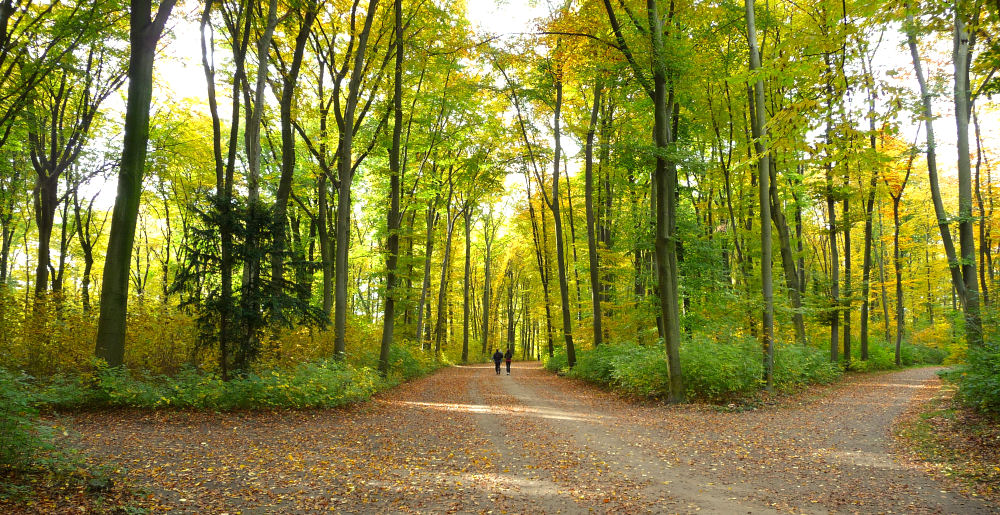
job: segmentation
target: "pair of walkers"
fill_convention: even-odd
[[[502,353],[498,348],[492,356],[495,366],[496,375],[501,375],[501,362],[505,360],[507,375],[510,375],[511,364],[513,355],[512,351],[509,347],[505,353]]]

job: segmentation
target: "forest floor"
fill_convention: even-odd
[[[51,423],[69,428],[62,444],[80,448],[93,463],[114,463],[133,496],[109,498],[97,507],[115,511],[115,504],[177,513],[396,512],[573,513],[593,511],[639,513],[791,513],[998,513],[1000,506],[963,492],[960,484],[938,481],[926,473],[925,467],[894,452],[893,423],[941,390],[934,368],[918,368],[883,374],[852,375],[840,383],[779,400],[775,405],[744,411],[694,405],[677,406],[632,402],[590,385],[552,375],[533,363],[515,363],[512,375],[495,376],[491,365],[453,367],[379,395],[374,401],[338,410],[225,413],[169,411],[106,411],[52,416]],[[54,495],[14,511],[46,512],[71,508],[79,497]]]

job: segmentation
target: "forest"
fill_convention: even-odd
[[[493,17],[524,9],[536,13],[510,32],[493,32],[474,14],[489,2],[438,0],[129,0],[0,0],[0,380],[2,425],[22,436],[0,439],[5,464],[28,459],[38,410],[94,407],[229,409],[333,407],[361,400],[447,365],[485,362],[496,349],[512,349],[516,358],[639,397],[717,403],[837,381],[846,374],[942,363],[962,402],[983,413],[1000,412],[1000,346],[997,335],[994,199],[992,169],[1000,159],[995,95],[1000,89],[1000,5],[979,0],[871,1],[585,0],[494,6]]]

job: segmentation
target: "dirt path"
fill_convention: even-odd
[[[1000,508],[964,497],[899,461],[890,453],[890,425],[906,408],[938,389],[934,369],[913,369],[890,374],[858,376],[806,398],[754,412],[727,413],[705,408],[634,404],[580,382],[557,378],[533,364],[515,364],[512,376],[495,376],[491,366],[454,367],[386,393],[373,402],[343,410],[232,414],[122,411],[69,415],[60,421],[80,434],[72,440],[97,462],[121,463],[130,482],[147,490],[149,508],[179,513],[251,513],[336,511],[343,513],[399,512],[568,513],[590,512],[721,513],[832,512],[997,513]]]

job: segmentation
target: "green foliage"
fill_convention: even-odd
[[[763,368],[761,351],[753,338],[738,338],[728,341],[718,341],[702,337],[686,342],[681,348],[681,358],[687,397],[716,403],[751,394],[762,387]],[[565,373],[571,377],[609,386],[620,392],[641,397],[662,397],[667,393],[669,380],[666,356],[661,347],[621,343],[578,352],[577,366],[570,370],[566,367],[565,353],[557,350],[555,357],[548,360],[545,365],[548,370]],[[840,377],[842,373],[838,365],[829,362],[828,355],[820,349],[796,345],[780,346],[775,354],[775,384],[779,390],[791,390],[806,384],[829,383]]]
[[[873,341],[869,343],[867,360],[861,360],[859,345],[852,346],[852,355],[851,368],[857,371],[873,371],[888,370],[896,368],[895,364],[894,349],[883,342]]]
[[[37,410],[34,405],[34,399],[28,384],[28,377],[22,374],[18,375],[0,368],[0,468],[19,468],[30,464],[39,450],[51,448],[48,431],[36,422]]]
[[[968,363],[949,372],[946,377],[957,382],[959,386],[959,397],[965,403],[985,412],[1000,413],[1000,346],[996,343],[988,343],[985,347],[976,349],[968,349]]]
[[[665,394],[669,387],[669,379],[666,355],[662,348],[658,346],[654,347],[633,345],[624,345],[618,355],[613,358],[612,383],[618,390],[631,395],[646,397],[658,397]]]
[[[941,365],[950,353],[943,349],[921,345],[902,343],[900,350],[901,363],[903,366],[926,365]]]
[[[843,375],[839,365],[830,362],[828,351],[808,346],[798,345],[777,346],[775,353],[774,382],[778,390],[788,390],[809,384],[823,384],[832,382]]]
[[[376,372],[368,367],[356,368],[338,361],[324,361],[303,363],[291,371],[270,370],[259,374],[250,373],[227,382],[214,375],[188,367],[173,377],[142,374],[138,376],[123,368],[100,368],[93,377],[80,376],[56,378],[44,388],[41,397],[45,403],[53,407],[70,408],[105,406],[152,408],[172,407],[221,410],[276,408],[328,408],[369,399],[383,384]]]
[[[553,356],[543,355],[543,364],[545,369],[555,373],[562,374],[566,373],[569,369],[568,364],[568,358],[564,347],[556,347],[553,352]],[[582,360],[587,351],[577,351],[577,361]]]
[[[741,338],[731,342],[723,342],[702,338],[686,342],[681,348],[681,362],[687,395],[692,398],[702,398],[711,401],[720,401],[730,396],[749,393],[760,388],[763,375],[762,353],[758,344],[751,338]]]
[[[387,384],[393,385],[426,375],[443,366],[440,361],[435,360],[432,353],[421,350],[418,345],[410,342],[404,342],[390,346],[389,355],[389,373],[386,379]],[[369,347],[365,353],[360,357],[360,362],[365,368],[377,369],[379,351],[378,347]]]

